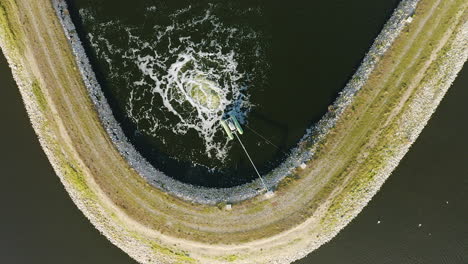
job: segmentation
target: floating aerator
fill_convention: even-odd
[[[240,124],[234,115],[230,114],[229,118],[225,119],[220,122],[227,135],[230,140],[232,140],[235,138],[234,137],[233,133],[237,133],[236,132],[242,135],[243,134],[243,130],[240,125]]]

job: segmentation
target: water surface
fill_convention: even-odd
[[[370,203],[359,216],[330,242],[296,263],[299,264],[376,264],[463,264],[468,263],[466,247],[468,243],[468,209],[468,170],[466,164],[466,154],[468,147],[468,122],[461,122],[460,118],[467,115],[466,102],[468,95],[468,69],[466,65],[428,125],[397,169]],[[4,59],[0,54],[0,111],[4,114],[0,131],[0,163],[2,179],[0,198],[2,213],[0,219],[0,263],[29,264],[33,263],[44,264],[137,264],[130,257],[114,246],[94,228],[73,203],[55,174],[43,152],[29,122],[20,95]]]
[[[397,169],[363,212],[334,239],[297,263],[302,264],[318,263],[323,264],[441,264],[468,264],[467,246],[468,242],[468,209],[468,170],[466,164],[466,155],[468,147],[468,123],[463,121],[467,114],[466,103],[468,96],[468,69],[466,65],[428,125]],[[0,198],[2,213],[0,219],[0,263],[29,264],[33,263],[46,264],[131,264],[136,263],[123,252],[114,246],[94,228],[72,202],[52,169],[41,148],[29,122],[20,95],[4,59],[0,54],[0,112],[4,114],[0,131],[0,163],[2,180]],[[344,14],[341,20],[331,22],[325,18],[342,4],[337,1],[330,1],[330,7],[314,14],[343,29],[350,22],[357,27],[375,23],[375,19],[384,15],[379,1],[369,2],[361,7],[358,1],[347,7],[353,14]],[[328,25],[323,22],[316,28],[330,37],[339,36],[343,42],[354,43],[353,30],[340,33],[327,32]],[[327,45],[336,45],[336,54],[323,54],[316,49],[315,57],[339,57],[347,52],[338,48],[338,43],[331,42]],[[366,48],[362,46],[358,53],[354,54],[356,61],[348,63],[349,68],[356,67]],[[327,81],[344,85],[338,76]],[[331,62],[323,66],[331,71],[334,67]],[[336,70],[344,75],[351,74],[346,70]],[[316,70],[321,67],[311,62],[311,66]],[[318,80],[328,78],[316,74]],[[379,33],[376,25],[374,34]]]
[[[302,0],[293,1],[286,5],[279,1],[261,0],[223,1],[215,0],[193,1],[97,1],[73,0],[70,3],[72,15],[87,49],[114,114],[129,139],[149,162],[169,176],[187,183],[213,187],[229,187],[248,182],[257,177],[241,147],[237,141],[228,141],[218,121],[233,113],[245,127],[245,133],[241,138],[263,176],[280,164],[309,128],[322,117],[357,67],[398,1],[390,0],[376,2],[368,0],[355,2],[341,1],[314,2]]]

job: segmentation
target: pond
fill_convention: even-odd
[[[459,121],[460,114],[466,113],[466,99],[468,95],[468,70],[466,66],[449,91],[426,128],[399,166],[379,192],[362,212],[330,242],[324,245],[296,264],[318,263],[323,264],[391,264],[395,263],[408,264],[420,263],[431,264],[459,264],[468,262],[466,249],[468,228],[466,221],[468,214],[466,207],[468,199],[468,182],[466,160],[466,151],[468,147],[468,123]],[[0,262],[20,264],[40,263],[57,264],[133,264],[137,263],[103,237],[77,208],[63,187],[47,159],[33,131],[17,88],[2,54],[0,60],[0,110],[4,115],[4,129],[0,129],[0,165],[4,176],[0,196],[4,210],[0,219],[0,230],[3,242],[0,248]]]
[[[219,122],[232,113],[240,122],[246,132],[240,137],[260,173],[265,175],[281,163],[313,124],[320,119],[359,65],[361,60],[397,4],[397,0],[348,2],[344,1],[316,2],[297,0],[285,5],[281,2],[261,0],[223,1],[183,1],[92,1],[74,0],[69,2],[72,16],[113,113],[128,139],[153,166],[167,175],[183,182],[206,187],[230,187],[253,181],[257,176],[237,139],[229,141]]]
[[[466,113],[466,99],[468,95],[468,68],[465,66],[426,128],[382,189],[356,219],[331,241],[297,263],[346,264],[402,263],[455,264],[468,263],[468,257],[466,249],[468,228],[466,221],[468,214],[466,207],[468,199],[468,173],[466,163],[466,152],[468,148],[468,122],[459,122]],[[29,122],[23,103],[5,60],[1,54],[0,59],[0,111],[5,114],[0,132],[0,164],[3,177],[0,195],[3,211],[0,220],[0,232],[2,236],[0,251],[0,262],[20,264],[41,263],[60,264],[64,263],[75,264],[83,263],[96,264],[123,264],[136,263],[126,254],[114,246],[94,228],[71,200],[56,175],[42,150]],[[380,26],[391,11],[391,7],[384,8],[384,2],[356,1],[352,4],[328,1],[314,5],[330,6],[314,14],[323,18],[333,15],[333,9],[347,8],[350,13],[342,11],[346,19],[328,19],[327,23],[337,24],[335,32],[327,32],[325,22],[317,29],[330,38],[342,36],[341,47],[344,43],[354,48],[355,54],[347,54],[346,49],[338,49],[332,54],[319,53],[320,49],[314,49],[315,59],[329,56],[339,62],[338,57],[346,55],[353,58],[337,64],[309,64],[316,70],[322,67],[331,71],[337,67],[337,75],[327,81],[336,85],[338,91],[355,68],[374,36],[378,34]],[[359,31],[366,26],[372,31],[367,38],[359,40],[352,37],[353,33],[366,34]],[[317,73],[314,77],[325,82],[325,77]],[[336,45],[332,42],[326,44],[319,42],[314,45]],[[341,63],[348,65],[338,71]],[[348,23],[353,25],[351,32]]]

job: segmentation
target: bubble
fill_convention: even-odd
[[[135,124],[139,132],[165,141],[164,136],[166,132],[182,136],[194,131],[203,142],[206,156],[224,161],[231,147],[226,137],[222,137],[221,120],[230,114],[235,115],[240,122],[244,124],[247,115],[254,105],[250,104],[248,89],[256,72],[250,72],[239,65],[245,60],[261,62],[262,49],[254,44],[258,42],[257,32],[251,29],[222,23],[213,13],[214,5],[210,5],[209,8],[196,10],[191,6],[177,11],[167,16],[169,21],[165,23],[155,23],[151,28],[151,34],[142,34],[140,27],[132,27],[115,20],[98,24],[96,29],[91,31],[89,38],[99,57],[108,63],[108,71],[114,70],[113,60],[124,62],[119,65],[118,73],[111,77],[119,80],[126,79],[130,91],[126,100],[125,109],[126,116]],[[119,48],[108,40],[117,36],[128,41],[128,49]],[[82,17],[89,22],[95,20],[91,10],[79,10]],[[247,55],[240,51],[240,46],[253,46],[252,54]],[[158,8],[154,7],[150,11],[157,12]],[[258,69],[266,69],[265,65],[261,65]]]

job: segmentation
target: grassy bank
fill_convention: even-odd
[[[297,171],[280,184],[275,196],[269,200],[259,197],[235,204],[229,212],[222,207],[194,204],[175,198],[148,184],[123,159],[104,130],[82,79],[68,42],[50,1],[0,0],[0,42],[12,68],[34,128],[48,157],[73,200],[95,226],[115,244],[140,262],[149,263],[221,263],[284,263],[301,256],[319,246],[332,237],[358,213],[380,187],[415,139],[446,91],[466,57],[466,47],[460,45],[461,30],[466,29],[466,0],[422,0],[411,22],[379,62],[369,78],[327,136],[319,144],[317,153],[306,169]]]

